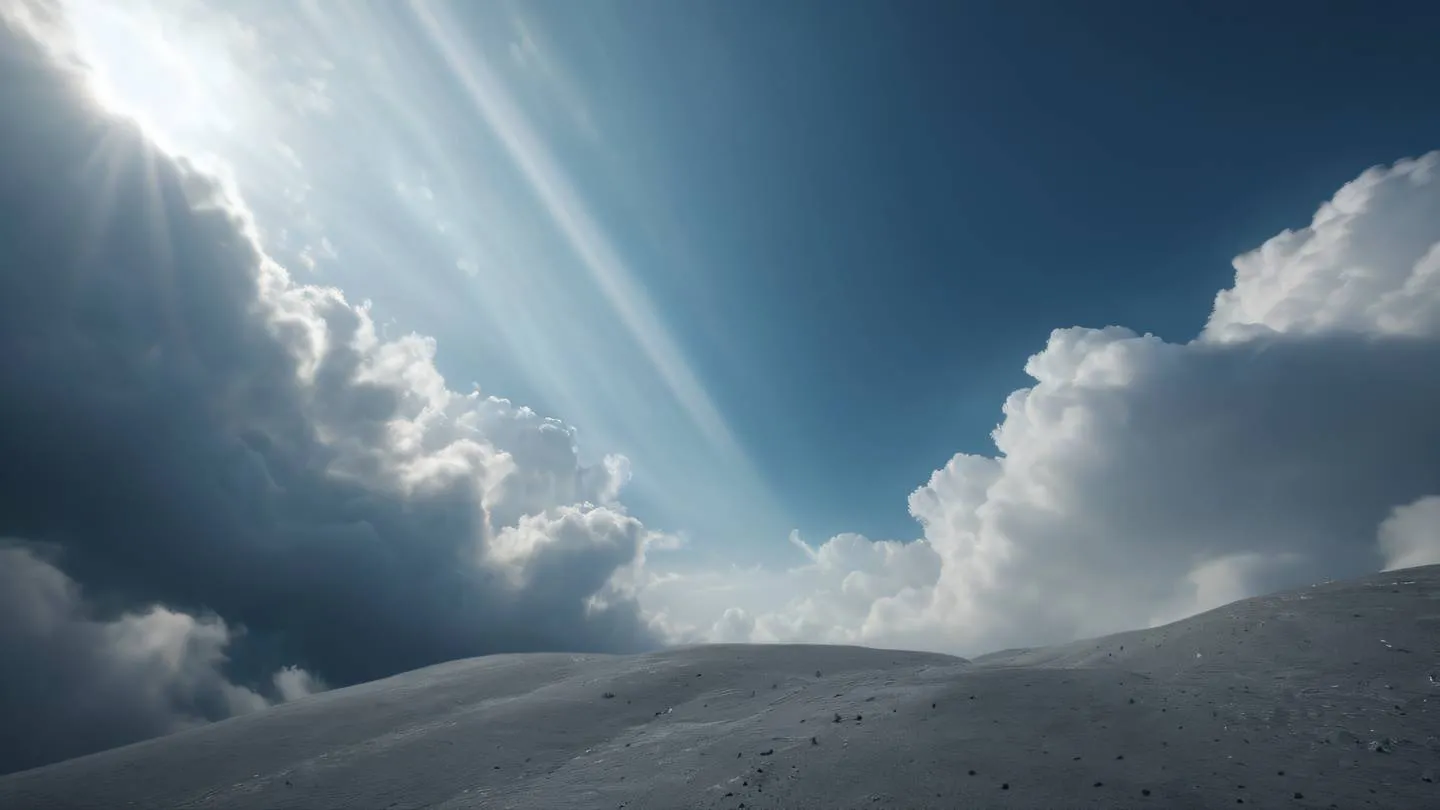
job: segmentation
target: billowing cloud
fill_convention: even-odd
[[[1384,556],[1384,570],[1391,570],[1424,565],[1440,564],[1440,496],[1430,496],[1396,508],[1380,527],[1379,532],[1380,549]]]
[[[212,615],[191,615],[155,605],[134,607],[114,616],[102,616],[96,606],[87,603],[78,585],[33,549],[12,540],[0,545],[0,683],[5,686],[0,692],[0,761],[12,768],[43,764],[59,752],[104,748],[265,707],[278,700],[288,700],[324,688],[312,674],[294,666],[274,673],[274,688],[259,691],[232,683],[222,672],[234,633],[223,620]]]
[[[5,551],[1,694],[33,708],[7,717],[1,770],[90,750],[286,698],[454,658],[500,651],[646,649],[658,642],[634,601],[636,570],[657,538],[617,502],[630,470],[621,456],[582,464],[573,429],[503,399],[450,389],[434,366],[435,343],[419,336],[382,339],[367,310],[333,289],[299,284],[261,249],[251,220],[225,185],[155,147],[138,128],[97,108],[87,94],[83,70],[25,32],[59,22],[40,4],[21,4],[0,21],[0,302],[0,534],[51,550],[43,560],[24,550]],[[59,718],[109,702],[86,734],[68,734]],[[19,664],[44,661],[47,673],[78,666],[91,674],[48,677]],[[29,757],[14,754],[22,738]]]
[[[845,641],[969,652],[1057,641],[1165,621],[1276,587],[1437,560],[1434,527],[1440,479],[1440,194],[1440,152],[1366,171],[1321,207],[1309,227],[1283,233],[1235,260],[1235,286],[1219,294],[1205,332],[1189,343],[1171,343],[1119,327],[1058,329],[1025,367],[1035,384],[1010,395],[995,433],[996,456],[957,455],[909,498],[924,537],[905,544],[840,535],[810,552],[811,563],[768,582],[792,597],[763,611],[725,600],[726,588],[714,580],[713,621],[690,613],[689,632],[715,639]],[[671,606],[687,584],[667,581],[648,595],[653,607]]]
[[[1235,286],[1219,294],[1202,340],[1233,343],[1270,332],[1310,336],[1338,333],[1410,336],[1435,340],[1440,329],[1440,175],[1440,153],[1431,153],[1417,160],[1402,160],[1389,167],[1373,167],[1342,188],[1317,211],[1309,227],[1280,234],[1235,261]]]

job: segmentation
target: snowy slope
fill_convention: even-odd
[[[0,808],[528,808],[756,808],[1151,807],[1440,808],[1440,688],[1429,676],[1440,677],[1440,567],[1430,566],[1244,601],[1167,626],[1049,648],[1004,651],[969,662],[941,655],[826,646],[704,646],[635,657],[551,654],[491,657],[453,662],[330,693],[182,733],[0,778]]]

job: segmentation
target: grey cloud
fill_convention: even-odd
[[[1440,564],[1440,496],[1429,496],[1396,508],[1380,527],[1378,534],[1378,542],[1385,559],[1385,570],[1390,570],[1425,565]]]
[[[298,285],[257,247],[251,224],[220,186],[183,161],[156,150],[135,127],[101,112],[88,100],[75,67],[61,65],[7,17],[0,19],[0,315],[0,533],[55,547],[51,570],[81,586],[94,609],[113,617],[155,606],[208,627],[225,627],[225,659],[207,659],[224,682],[271,694],[299,694],[318,687],[356,682],[451,658],[501,651],[648,649],[656,643],[631,598],[606,582],[642,553],[652,536],[614,500],[629,471],[623,458],[582,466],[570,429],[501,400],[449,391],[433,366],[433,343],[417,337],[381,341],[365,308],[352,305],[336,290]],[[536,515],[529,528],[562,532],[529,566],[520,592],[509,564],[488,552],[492,538]],[[165,713],[118,724],[84,742],[49,737],[36,756],[53,758],[169,728]],[[3,622],[33,619],[50,590],[11,592]],[[7,557],[6,577],[52,576]],[[32,712],[16,733],[39,735],[45,718]],[[586,576],[571,575],[566,559],[584,560]],[[4,660],[42,653],[0,648]],[[64,689],[35,704],[61,707]],[[583,521],[562,518],[567,507],[591,516]],[[196,716],[222,716],[229,709],[218,704]],[[0,757],[0,772],[21,763]]]
[[[11,769],[43,764],[57,753],[100,749],[264,707],[273,699],[231,682],[221,673],[233,632],[216,616],[193,616],[152,605],[111,617],[100,616],[84,599],[78,586],[33,549],[11,540],[0,546],[0,685],[0,718],[0,761]],[[311,678],[301,669],[286,670],[286,680],[303,683]],[[298,691],[277,694],[278,699],[297,697]]]

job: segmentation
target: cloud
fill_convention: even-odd
[[[321,679],[301,668],[292,666],[287,666],[277,671],[272,680],[276,691],[282,701],[290,701],[325,691],[329,688]]]
[[[713,623],[692,614],[687,630],[714,639],[844,641],[975,654],[1004,647],[1052,642],[1166,621],[1273,588],[1437,559],[1433,531],[1440,470],[1440,252],[1440,152],[1366,171],[1322,206],[1308,227],[1281,234],[1235,260],[1236,284],[1218,295],[1208,326],[1196,340],[1177,344],[1119,327],[1058,329],[1025,368],[1035,382],[1006,400],[993,457],[959,454],[909,498],[924,537],[903,544],[841,535],[808,552],[809,564],[768,582],[790,597],[762,612],[716,598]],[[646,597],[653,610],[670,606],[686,584],[669,582]]]
[[[449,659],[499,651],[648,649],[659,642],[634,600],[635,577],[647,549],[669,543],[628,515],[618,498],[629,475],[628,461],[618,456],[583,465],[570,427],[500,398],[450,390],[434,366],[435,343],[418,335],[382,339],[365,304],[352,304],[336,289],[299,284],[262,250],[249,216],[225,184],[149,143],[142,129],[99,110],[87,95],[84,71],[29,34],[56,35],[54,15],[33,15],[23,26],[12,9],[0,22],[0,207],[0,459],[0,534],[54,550],[44,559],[8,551],[3,576],[28,587],[5,591],[0,625],[28,628],[0,653],[4,661],[43,660],[56,671],[83,665],[94,672],[34,679],[6,666],[0,692],[33,705],[6,732],[36,741],[27,758],[0,758],[0,771],[164,731],[181,724]],[[136,697],[131,709],[101,712],[86,735],[48,734],[86,695],[84,676]]]
[[[1379,531],[1379,544],[1385,560],[1384,571],[1424,565],[1440,564],[1440,496],[1430,496],[1397,508],[1381,525]]]
[[[32,549],[12,540],[0,545],[0,684],[0,717],[0,761],[15,769],[42,764],[60,753],[100,749],[261,708],[281,700],[289,700],[320,688],[312,675],[293,666],[275,674],[277,689],[269,696],[230,682],[222,672],[227,649],[235,635],[224,621],[212,615],[192,615],[155,605],[131,608],[113,617],[100,616],[84,599],[77,584]]]
[[[1431,153],[1417,160],[1403,160],[1390,167],[1371,167],[1320,207],[1309,227],[1280,234],[1256,250],[1236,258],[1236,286],[1217,295],[1213,313],[1202,336],[1206,341],[1231,342],[1270,332],[1294,335],[1319,335],[1338,332],[1380,335],[1401,335],[1435,339],[1440,328],[1440,173],[1440,153]]]

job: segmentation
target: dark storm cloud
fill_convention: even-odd
[[[160,732],[192,719],[217,717],[282,695],[274,673],[295,664],[335,685],[365,680],[438,661],[496,651],[641,649],[654,645],[632,599],[608,577],[640,559],[650,535],[612,501],[627,472],[622,458],[591,468],[578,464],[569,429],[506,402],[447,391],[431,363],[433,346],[421,338],[379,341],[367,314],[332,290],[300,287],[258,250],[246,220],[214,181],[151,146],[135,127],[99,111],[86,97],[74,67],[63,67],[12,21],[0,25],[0,396],[0,536],[17,538],[4,553],[0,685],[7,706],[0,747],[0,771]],[[98,697],[86,685],[126,659],[114,640],[129,623],[162,621],[191,649],[178,676],[131,665]],[[81,698],[133,704],[87,723],[50,723]],[[176,693],[150,702],[130,697],[158,684]]]

